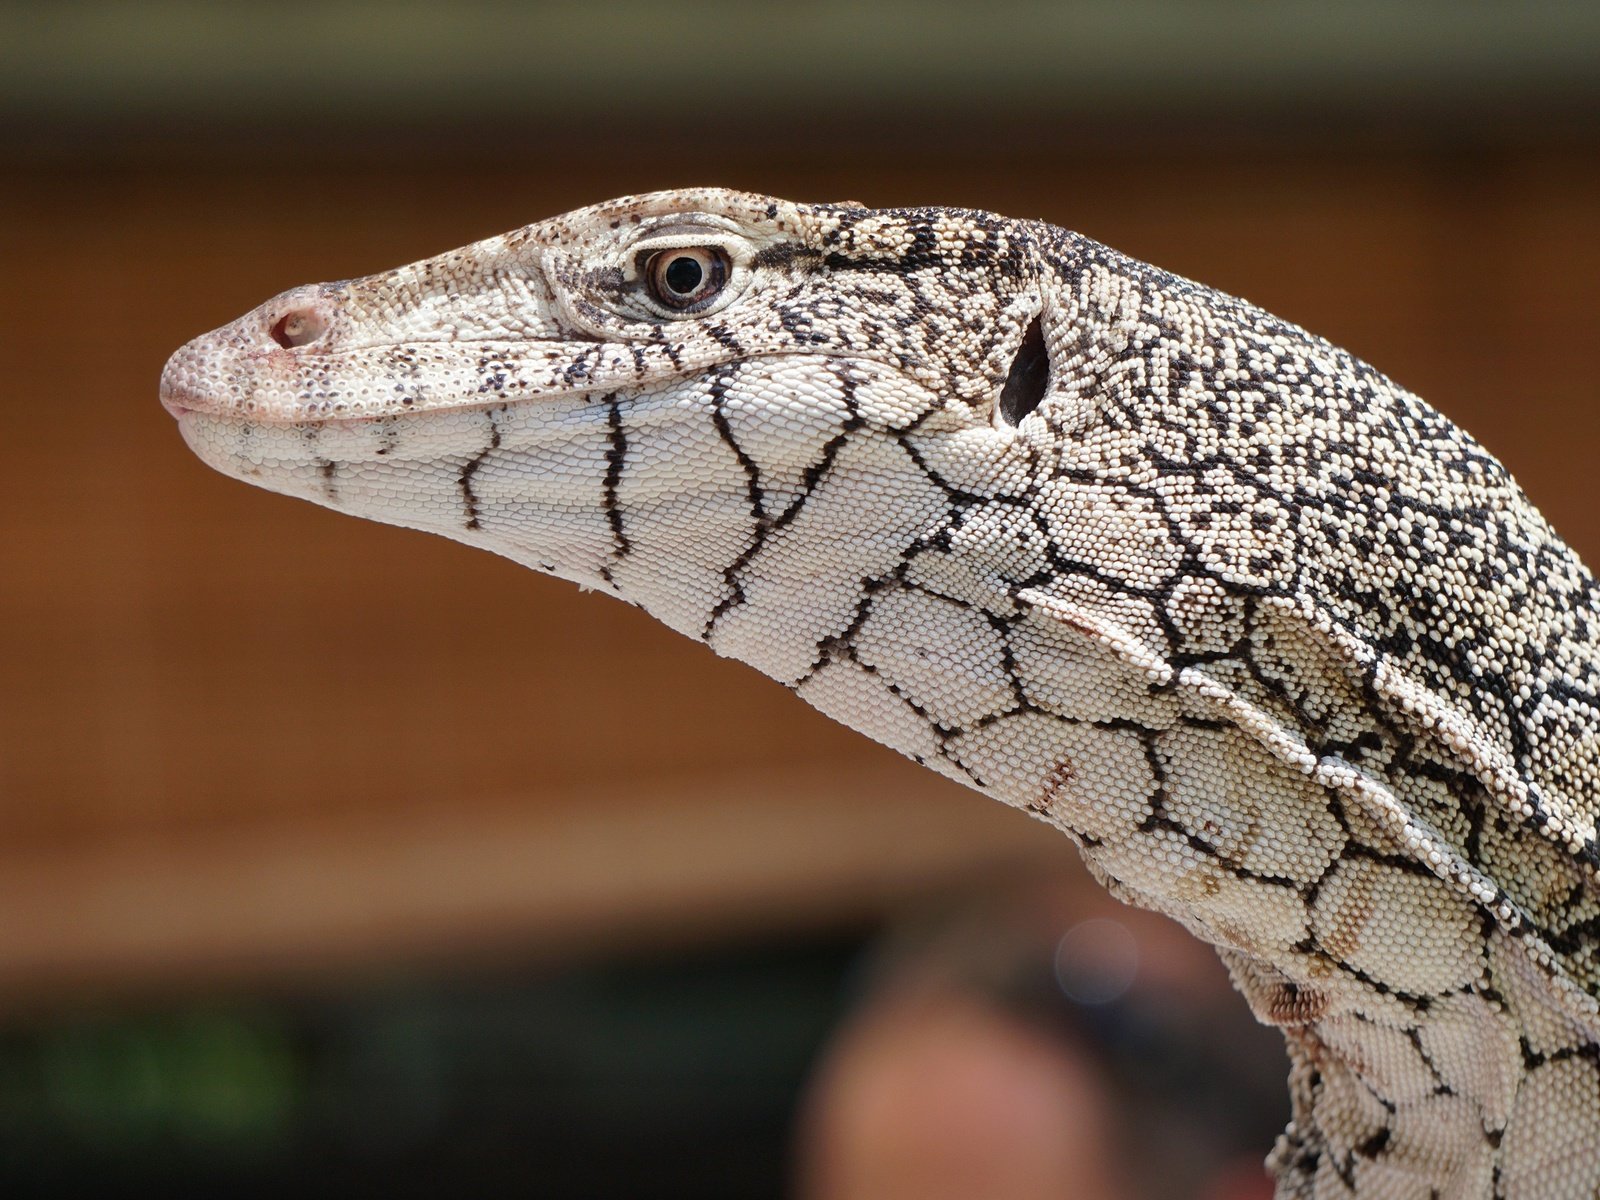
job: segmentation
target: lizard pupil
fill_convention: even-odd
[[[671,260],[664,273],[664,278],[668,288],[672,291],[684,295],[691,294],[699,285],[704,276],[704,272],[699,263],[689,256],[679,256]]]

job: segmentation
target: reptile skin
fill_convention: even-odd
[[[293,290],[178,351],[165,368],[161,393],[193,451],[224,474],[360,516],[437,532],[637,604],[680,632],[755,666],[844,724],[1064,831],[1115,895],[1171,916],[1217,947],[1255,1014],[1287,1037],[1294,1118],[1270,1158],[1280,1197],[1580,1199],[1600,1195],[1600,602],[1594,580],[1492,456],[1425,403],[1337,348],[1256,308],[1049,225],[963,210],[807,205],[707,188],[625,198],[523,228],[383,275]],[[683,312],[661,280],[693,281],[700,269],[709,297]]]

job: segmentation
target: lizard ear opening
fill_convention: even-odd
[[[1026,328],[998,399],[998,410],[1001,420],[1014,428],[1026,416],[1037,408],[1047,391],[1049,376],[1049,361],[1039,316],[1036,315]]]

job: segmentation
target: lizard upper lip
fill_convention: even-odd
[[[175,418],[180,418],[186,414],[207,407],[202,398],[180,384],[171,380],[164,374],[160,387],[160,400],[164,408]]]

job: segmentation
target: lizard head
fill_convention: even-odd
[[[1067,336],[1046,310],[1032,225],[954,209],[871,211],[856,205],[804,205],[712,188],[659,193],[596,205],[376,276],[293,289],[179,350],[166,365],[160,392],[190,446],[210,465],[241,480],[364,516],[445,534],[642,605],[672,625],[793,681],[855,617],[864,584],[904,569],[910,550],[948,548],[955,516],[998,492],[1026,465],[1028,412],[1048,385],[1044,341]],[[752,646],[793,623],[771,609],[795,588],[828,598],[781,654]]]

